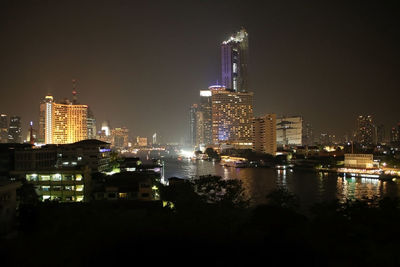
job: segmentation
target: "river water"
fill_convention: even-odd
[[[386,196],[391,197],[396,197],[400,196],[400,183],[396,181],[381,181],[376,179],[362,178],[343,178],[331,173],[315,173],[302,171],[280,170],[269,168],[242,168],[226,167],[222,166],[217,162],[204,161],[200,160],[194,161],[188,160],[164,159],[164,177],[167,179],[171,177],[188,178],[196,177],[204,175],[217,175],[227,179],[238,179],[242,180],[245,189],[253,204],[261,204],[266,202],[266,195],[275,189],[279,186],[286,188],[299,197],[301,207],[308,207],[315,203],[322,201],[330,201],[336,199],[342,202],[347,199],[382,198]]]

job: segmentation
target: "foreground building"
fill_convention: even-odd
[[[267,114],[263,116],[253,119],[253,150],[257,152],[270,154],[275,155],[277,150],[276,135],[276,114]]]

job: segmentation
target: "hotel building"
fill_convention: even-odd
[[[265,153],[275,155],[277,150],[276,135],[276,114],[267,114],[263,116],[253,119],[253,150],[257,152]]]

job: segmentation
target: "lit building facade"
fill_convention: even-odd
[[[44,118],[44,135],[46,144],[66,144],[88,139],[87,121],[88,109],[88,105],[75,105],[69,102],[59,103],[55,103],[52,96],[46,96],[44,103],[41,103],[41,111],[44,106],[44,114],[40,116]],[[39,128],[43,128],[42,119],[39,120]]]
[[[8,143],[8,116],[5,114],[0,114],[0,143]]]
[[[190,145],[195,146],[196,146],[197,140],[197,115],[198,109],[198,104],[192,104],[189,111],[189,141]]]
[[[128,147],[128,139],[129,131],[127,128],[123,127],[121,128],[115,128],[111,130],[111,147],[115,148],[120,149]]]
[[[375,140],[375,127],[373,124],[373,119],[371,115],[359,115],[357,119],[357,125],[356,134],[357,142],[363,145],[370,145],[376,143]]]
[[[8,132],[8,142],[11,143],[21,143],[22,141],[21,121],[21,118],[18,116],[11,116],[10,119],[9,127]]]
[[[237,92],[246,92],[248,89],[248,36],[247,32],[242,28],[240,31],[233,35],[227,40],[221,44],[221,59],[222,81],[222,85],[229,89],[233,90]]]
[[[136,140],[137,146],[141,147],[145,147],[149,144],[148,143],[147,137],[143,137],[137,136]]]
[[[229,90],[212,90],[212,128],[213,144],[229,144],[238,147],[245,147],[252,148],[252,130],[253,108],[253,92],[236,92]]]
[[[302,134],[303,120],[301,116],[287,116],[285,117],[281,117],[276,119],[277,127],[277,145],[283,146],[286,145],[290,145],[301,146],[302,144]]]
[[[276,135],[276,114],[266,114],[266,115],[253,119],[253,128],[252,126],[253,134],[253,150],[257,152],[265,153],[275,155],[277,150]]]

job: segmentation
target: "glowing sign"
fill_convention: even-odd
[[[211,97],[212,96],[211,91],[211,90],[200,90],[200,96],[207,97]]]

